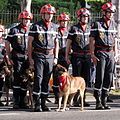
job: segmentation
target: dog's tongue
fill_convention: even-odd
[[[67,76],[62,76],[58,77],[58,78],[60,85],[60,89],[63,90],[65,85],[66,85],[67,81]]]

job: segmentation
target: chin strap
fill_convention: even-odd
[[[63,34],[67,29],[66,27],[59,27],[59,31]]]

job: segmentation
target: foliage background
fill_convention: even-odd
[[[32,0],[31,8],[32,12],[33,14],[34,12],[34,21],[37,21],[39,18],[39,9],[44,5],[48,3],[52,4],[55,8],[56,8],[57,12],[56,16],[60,14],[59,13],[65,12],[70,15],[71,19],[72,22],[76,22],[76,16],[75,18],[76,12],[76,10],[80,8],[84,4],[85,0]],[[17,17],[20,12],[20,7],[21,9],[20,2],[22,0],[0,0],[0,23],[6,24],[10,24],[15,22],[17,21]],[[111,0],[86,0],[87,2],[87,4],[86,5],[90,7],[91,12],[95,13],[99,13],[101,9],[101,5],[105,2],[106,2]]]

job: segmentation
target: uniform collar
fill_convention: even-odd
[[[67,28],[65,27],[59,27],[58,29],[62,35],[67,31]]]
[[[51,23],[53,22],[50,22],[43,20],[43,22],[46,28],[49,29],[51,27]]]
[[[28,26],[24,26],[21,22],[20,26],[22,30],[23,28],[23,31],[27,32],[28,28]]]

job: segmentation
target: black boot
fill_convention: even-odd
[[[81,103],[81,100],[79,90],[75,95],[73,100],[74,102],[73,103],[75,104],[72,104],[76,107],[79,107]],[[84,107],[89,107],[91,105],[85,101],[86,97],[86,91],[85,89],[83,101],[84,103]]]
[[[57,87],[51,87],[53,88],[53,92],[55,96],[55,104],[58,104],[59,98],[59,88]]]
[[[96,90],[94,92],[94,96],[96,100],[96,108],[94,109],[99,110],[103,110],[104,108],[101,103],[101,101],[100,92]]]
[[[20,97],[20,89],[13,88],[13,109],[19,109],[19,105]]]
[[[37,95],[33,95],[34,107],[34,112],[41,112],[42,111],[40,105],[40,97]]]
[[[50,111],[50,108],[49,108],[45,105],[47,97],[46,95],[41,95],[41,107],[43,112]]]
[[[91,105],[85,101],[86,99],[86,91],[85,89],[83,101],[84,101],[84,107],[89,107]]]
[[[110,106],[106,104],[108,95],[108,91],[103,89],[102,91],[101,100],[102,106],[103,104],[104,109],[111,109],[111,107]]]
[[[77,91],[77,92],[74,97],[73,102],[73,106],[77,107],[81,107],[80,106],[81,101],[79,97],[80,95],[80,91]]]
[[[21,90],[20,93],[20,98],[19,107],[22,109],[28,109],[29,107],[27,104],[26,96],[26,92],[28,91],[25,91]]]
[[[113,101],[110,97],[109,95],[107,98],[107,102],[113,102]]]

